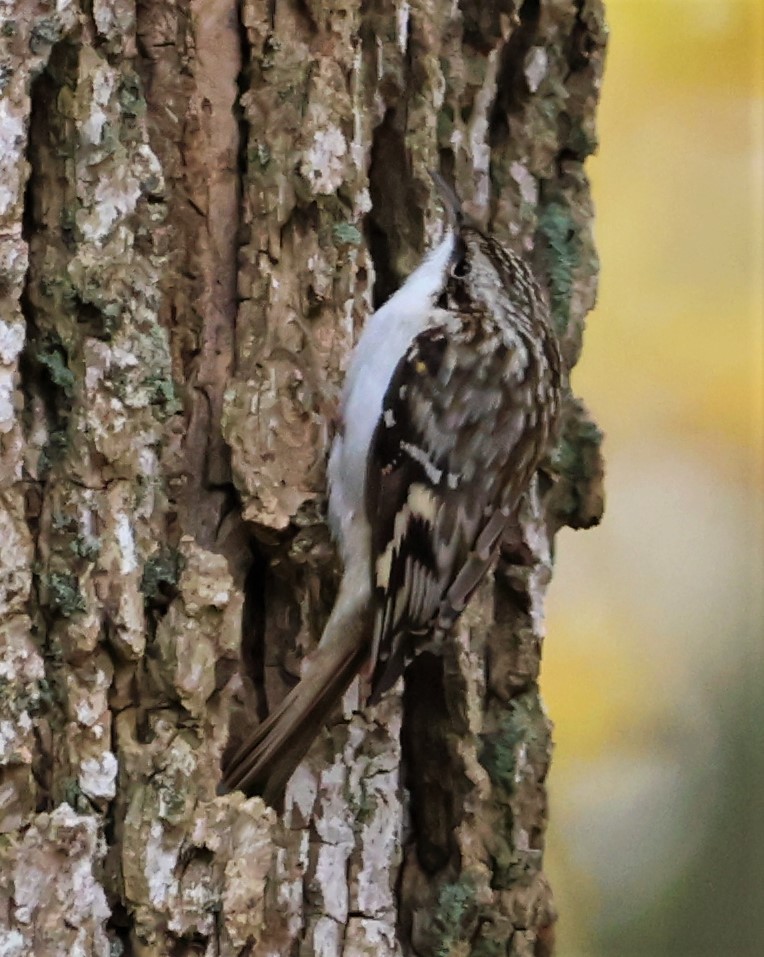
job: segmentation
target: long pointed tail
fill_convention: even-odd
[[[311,656],[308,672],[272,714],[245,740],[227,763],[220,790],[221,794],[238,788],[248,794],[260,793],[270,805],[279,803],[289,778],[308,750],[312,742],[360,668],[368,652],[364,644],[349,634],[325,647],[319,646]]]

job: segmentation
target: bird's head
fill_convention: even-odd
[[[525,261],[503,245],[466,210],[452,189],[438,173],[432,172],[432,176],[439,192],[453,231],[453,249],[446,268],[445,281],[441,303],[446,309],[486,309],[493,313],[506,311],[499,304],[508,302],[513,307],[508,311],[522,323],[532,315],[538,312],[539,290],[529,266]]]

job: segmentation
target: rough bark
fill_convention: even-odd
[[[404,691],[324,732],[294,778],[282,818],[256,798],[214,797],[222,751],[249,712],[264,713],[292,682],[329,609],[338,571],[323,522],[325,454],[346,356],[368,312],[388,296],[437,236],[441,214],[427,170],[442,167],[491,228],[536,259],[570,366],[579,354],[584,316],[593,303],[597,265],[590,234],[591,204],[582,162],[595,146],[594,113],[602,70],[605,31],[600,0],[331,0],[4,0],[0,5],[0,597],[0,951],[4,955],[344,955],[542,955],[550,950],[554,909],[542,866],[551,729],[536,688],[554,530],[594,523],[601,508],[599,433],[571,397],[563,439],[538,479],[495,579],[481,587],[443,661],[423,655],[410,670]]]

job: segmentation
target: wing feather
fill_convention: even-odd
[[[367,477],[367,508],[371,528],[376,610],[372,655],[372,699],[392,685],[416,650],[411,636],[427,634],[436,622],[450,623],[458,616],[494,558],[503,532],[511,516],[512,485],[524,490],[530,477],[523,463],[537,461],[536,449],[527,449],[527,411],[519,387],[532,369],[533,355],[519,338],[512,342],[496,324],[466,312],[444,326],[430,328],[416,336],[390,380],[370,450]]]

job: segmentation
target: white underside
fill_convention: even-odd
[[[425,329],[442,321],[443,313],[433,305],[435,297],[443,287],[444,277],[454,246],[454,234],[450,230],[445,238],[411,275],[404,284],[368,321],[351,357],[344,389],[341,411],[342,426],[333,444],[328,465],[329,497],[329,517],[332,530],[339,544],[345,568],[343,588],[368,589],[370,552],[370,531],[365,512],[365,476],[370,442],[381,414],[383,400],[394,371],[415,336]]]

